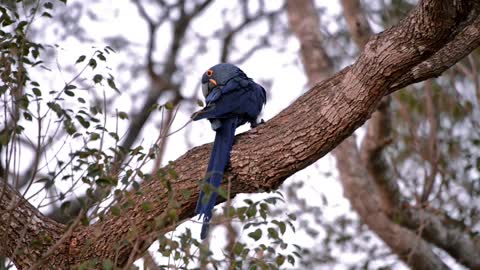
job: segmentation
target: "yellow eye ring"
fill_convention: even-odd
[[[206,73],[207,76],[210,77],[213,75],[213,70],[209,69]]]

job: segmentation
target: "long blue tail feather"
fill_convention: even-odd
[[[207,196],[204,191],[205,188],[202,186],[195,211],[199,215],[199,219],[203,217],[203,222],[201,234],[201,239],[205,239],[208,233],[209,223],[212,217],[212,211],[215,205],[216,201],[218,195],[216,191],[220,186],[226,166],[227,166],[230,158],[230,154],[234,140],[235,131],[238,119],[237,117],[221,119],[221,126],[216,131],[214,143],[209,162],[206,176],[203,185],[210,184],[213,189]]]
[[[217,192],[222,180],[225,169],[229,161],[236,127],[249,122],[253,128],[257,125],[257,119],[266,101],[266,92],[264,88],[246,76],[244,72],[234,65],[226,63],[222,63],[212,67],[202,75],[202,91],[205,97],[206,105],[202,110],[196,112],[191,116],[192,120],[208,119],[210,121],[212,128],[216,133],[215,139],[203,187],[201,188],[199,197],[195,211],[203,221],[201,236],[202,239],[206,238],[208,231],[213,209],[215,205],[217,197]]]

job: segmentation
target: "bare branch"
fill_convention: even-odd
[[[181,14],[184,14],[173,22],[173,35],[169,50],[166,56],[165,64],[161,74],[157,73],[154,68],[153,52],[155,48],[154,42],[157,26],[151,23],[149,27],[149,45],[147,55],[147,67],[151,80],[151,85],[149,93],[144,103],[141,107],[141,112],[132,119],[132,123],[123,142],[122,147],[127,150],[131,148],[151,114],[150,109],[167,90],[172,90],[174,93],[174,100],[181,100],[180,86],[172,82],[172,77],[177,68],[176,65],[178,54],[182,45],[187,30],[192,20],[206,8],[212,1],[206,0],[194,7],[190,14],[185,12],[188,12],[184,9],[183,0],[179,3]]]
[[[438,77],[446,70],[465,57],[474,49],[480,46],[480,17],[478,17],[478,10],[475,10],[477,16],[472,23],[463,28],[451,41],[433,55],[421,63],[414,67],[408,72],[404,74],[389,87],[387,94],[389,94],[411,84],[423,81],[429,78]]]
[[[348,139],[333,151],[338,160],[343,160],[337,163],[340,179],[344,188],[345,194],[352,203],[353,208],[358,212],[364,222],[404,261],[414,269],[450,269],[432,250],[431,246],[413,232],[394,223],[389,218],[383,211],[380,200],[376,194],[376,187],[362,164],[357,161],[361,159],[355,147],[355,140]]]
[[[429,127],[428,145],[428,149],[426,155],[430,166],[430,170],[425,178],[424,185],[422,193],[420,200],[421,203],[426,203],[432,191],[434,184],[438,171],[438,151],[437,138],[438,124],[437,113],[433,99],[432,80],[427,80],[424,85],[425,89],[425,95],[426,111],[428,119]]]
[[[231,47],[234,39],[236,35],[237,35],[248,26],[253,24],[267,17],[276,16],[281,13],[285,8],[281,7],[277,10],[270,12],[265,12],[263,7],[254,15],[250,15],[248,11],[248,2],[239,2],[242,6],[243,21],[238,25],[227,32],[224,36],[222,40],[221,52],[220,57],[220,62],[231,62],[229,58],[231,51]],[[256,45],[249,50],[239,61],[245,61],[241,59],[248,58],[252,53],[260,48],[265,43],[265,39],[261,43]]]
[[[290,28],[300,41],[300,52],[302,56],[302,62],[305,69],[310,86],[327,78],[333,73],[333,63],[322,45],[323,38],[319,28],[319,19],[313,2],[309,0],[302,0],[298,1],[287,1],[287,9]]]

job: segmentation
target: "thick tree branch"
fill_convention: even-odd
[[[333,150],[339,170],[341,181],[346,195],[353,207],[358,213],[363,221],[406,263],[417,269],[449,269],[433,252],[431,248],[427,243],[410,231],[399,226],[391,221],[383,210],[384,201],[389,202],[389,199],[384,199],[379,203],[378,191],[383,191],[376,189],[375,184],[366,168],[362,164],[355,141],[355,136],[350,136],[342,144]],[[329,56],[323,51],[323,39],[321,35],[319,22],[315,12],[313,1],[309,0],[289,1],[288,10],[289,20],[291,27],[301,42],[302,59],[310,81],[321,76],[332,68],[331,66],[321,68],[314,63],[332,62],[328,59],[324,60]],[[372,116],[369,122],[367,134],[364,141],[372,142],[368,145],[373,147],[372,143],[376,143],[376,151],[368,151],[375,154],[376,159],[380,158],[383,147],[378,147],[379,144],[385,145],[380,139],[388,136],[390,130],[388,122],[389,116],[388,103],[388,97],[384,97],[379,108]],[[361,33],[356,33],[355,41],[359,42],[358,47],[363,48],[368,38],[361,36]],[[356,16],[347,17],[347,20],[362,20],[360,11],[348,10]],[[310,23],[308,31],[299,25],[302,20]],[[351,6],[359,8],[359,4],[355,5],[352,1],[347,1]],[[370,32],[367,22],[365,28],[368,28],[362,32]],[[307,36],[305,32],[316,32]],[[382,197],[390,196],[381,192]],[[348,25],[357,25],[355,22]],[[366,200],[363,196],[367,196]]]
[[[384,213],[380,199],[377,195],[377,191],[373,181],[361,163],[359,163],[360,157],[356,149],[354,140],[347,140],[333,151],[338,160],[342,160],[342,162],[336,162],[345,194],[351,202],[354,208],[364,221],[403,261],[414,269],[450,269],[433,251],[430,245],[415,233],[392,222],[388,216]]]
[[[452,39],[450,34],[468,14],[470,1],[421,1],[405,20],[398,25],[378,35],[368,43],[364,52],[352,66],[344,69],[331,78],[319,83],[278,115],[266,123],[247,133],[237,136],[231,158],[231,165],[226,174],[232,184],[231,195],[242,192],[255,192],[276,189],[286,178],[316,161],[335,147],[367,120],[385,94],[389,86],[408,70],[426,59]],[[61,246],[55,256],[51,257],[46,263],[49,267],[63,267],[94,258],[112,258],[120,267],[125,265],[132,251],[139,251],[132,255],[137,257],[155,240],[157,235],[169,229],[180,221],[192,216],[198,193],[198,182],[203,176],[205,171],[211,144],[194,148],[175,161],[173,165],[163,169],[150,181],[142,183],[140,191],[126,195],[119,207],[128,201],[131,207],[126,207],[120,216],[108,215],[101,221],[87,227],[80,228],[73,233],[69,247]],[[150,202],[152,207],[151,211],[145,211],[141,205],[145,202]],[[181,196],[183,189],[192,192],[190,197]],[[166,188],[165,181],[171,181],[172,191]],[[170,168],[175,170],[175,174],[169,172]]]
[[[383,156],[383,150],[391,140],[391,120],[389,104],[389,99],[384,99],[380,104],[377,111],[373,113],[368,123],[367,131],[361,147],[361,157],[378,190],[382,208],[388,217],[401,225],[413,230],[418,230],[422,228],[422,237],[428,241],[443,249],[459,262],[473,269],[480,268],[480,244],[466,232],[456,226],[450,225],[449,219],[439,215],[435,215],[423,209],[408,207],[406,201],[401,194],[393,173]],[[437,76],[468,54],[474,48],[480,45],[480,37],[478,33],[480,27],[478,23],[480,18],[477,18],[450,42],[431,57],[411,70],[419,70],[423,79],[431,77],[433,71]],[[343,7],[349,30],[360,49],[365,45],[358,42],[365,42],[369,39],[360,35],[372,32],[367,29],[368,23],[362,13],[360,4],[358,0],[342,0]],[[401,80],[407,79],[408,76],[403,75]],[[416,72],[409,72],[410,76]],[[394,89],[399,89],[397,84]],[[428,65],[432,68],[424,68]],[[409,77],[410,83],[413,77]]]
[[[44,216],[34,207],[29,203],[14,189],[2,179],[0,179],[0,188],[3,195],[0,201],[0,238],[3,242],[0,246],[0,256],[5,256],[11,259],[19,269],[26,269],[39,260],[49,247],[55,244],[62,236],[65,226],[54,221]]]
[[[478,15],[476,17],[472,23],[466,26],[449,42],[432,56],[427,59],[413,68],[408,72],[404,74],[393,84],[389,88],[387,95],[405,87],[411,84],[423,81],[429,78],[437,77],[456,63],[468,55],[472,51],[480,45],[480,16],[478,16],[479,10],[477,9],[473,12]]]

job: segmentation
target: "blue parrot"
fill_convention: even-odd
[[[191,116],[192,120],[209,119],[212,128],[216,133],[215,138],[205,178],[200,193],[196,207],[195,212],[200,215],[199,218],[203,218],[203,223],[201,233],[201,239],[205,239],[207,235],[210,221],[217,196],[216,190],[219,188],[225,170],[230,160],[230,154],[234,140],[235,130],[237,127],[249,122],[252,128],[257,126],[257,118],[266,102],[266,91],[262,86],[256,83],[250,78],[240,69],[234,65],[226,63],[221,63],[212,67],[205,72],[202,77],[202,91],[206,101],[205,107]],[[205,184],[209,184],[213,187],[213,191],[205,194]]]

